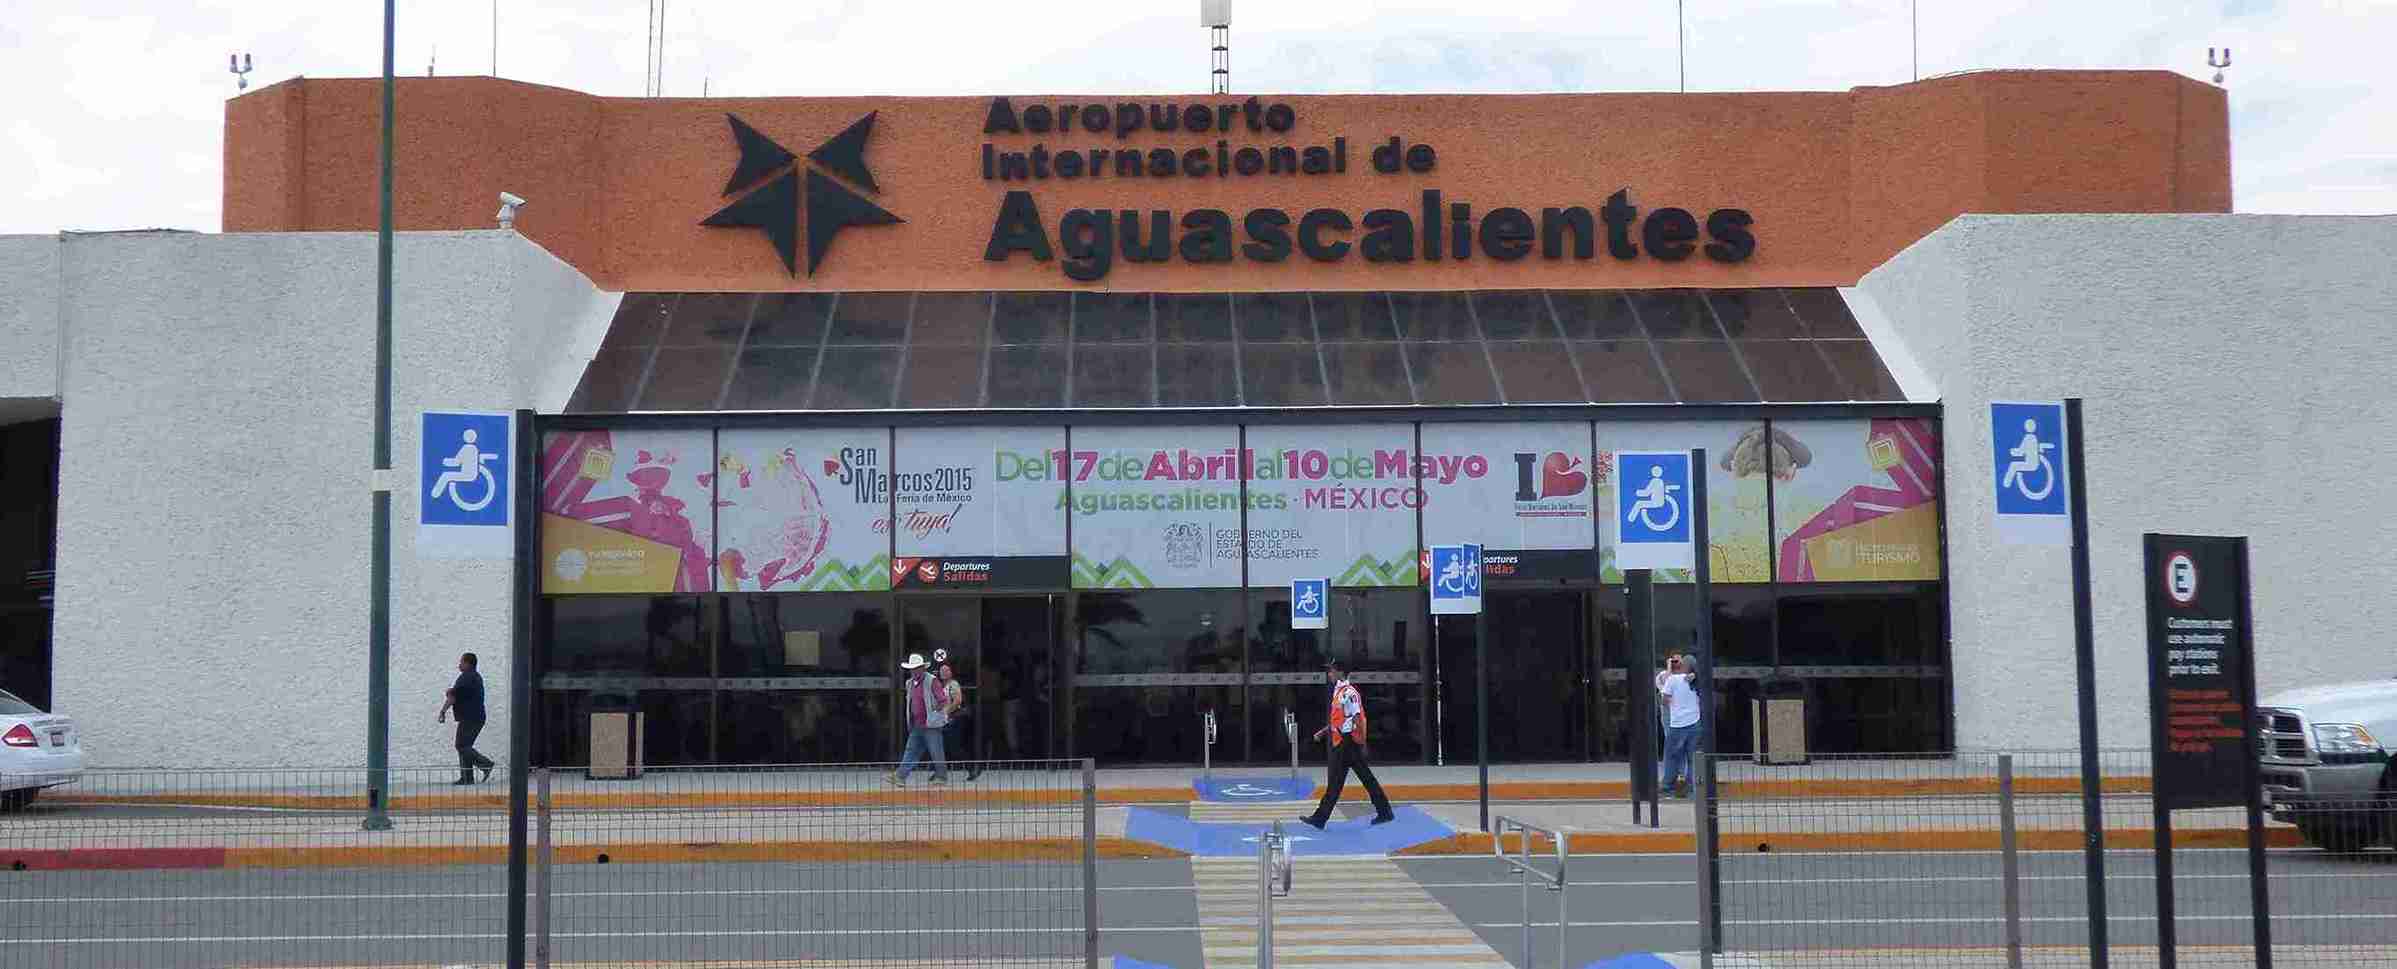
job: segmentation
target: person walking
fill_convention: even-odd
[[[1658,674],[1657,683],[1661,706],[1665,707],[1665,749],[1660,771],[1660,789],[1684,798],[1689,792],[1684,782],[1692,780],[1691,760],[1699,738],[1702,710],[1694,685],[1694,659],[1688,653],[1670,657],[1668,668]]]
[[[1378,825],[1395,819],[1393,809],[1370,767],[1367,759],[1368,721],[1359,692],[1348,680],[1345,662],[1334,660],[1326,665],[1326,676],[1332,685],[1327,724],[1313,735],[1319,741],[1329,733],[1332,745],[1328,757],[1329,784],[1314,813],[1302,818],[1302,822],[1320,830],[1325,828],[1342,794],[1347,775],[1354,770],[1377,811],[1372,823]]]
[[[947,769],[942,730],[947,721],[945,710],[946,693],[937,677],[928,671],[928,664],[921,654],[910,653],[900,667],[909,673],[905,686],[908,732],[899,767],[885,777],[894,786],[904,787],[908,776],[928,753],[933,764],[934,776],[930,783],[936,787],[947,782]]]
[[[477,751],[474,746],[487,720],[485,689],[478,671],[479,660],[475,652],[462,653],[457,665],[459,675],[445,694],[445,699],[436,717],[436,723],[443,723],[454,711],[456,718],[455,747],[459,756],[460,776],[452,785],[466,785],[476,783],[474,772],[479,769],[485,782],[489,779],[495,763]]]
[[[966,768],[966,781],[976,781],[982,771],[982,764],[974,755],[975,731],[963,685],[958,681],[952,664],[947,661],[945,650],[935,651],[939,677],[946,697],[945,711],[947,718],[943,736],[945,750],[955,755]]]

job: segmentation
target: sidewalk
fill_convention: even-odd
[[[660,769],[633,780],[593,780],[574,770],[553,772],[553,804],[590,808],[878,806],[935,801],[1032,805],[1080,801],[1082,782],[1078,771],[996,769],[968,787],[889,789],[880,778],[887,764],[833,768]],[[1727,762],[1720,786],[1724,799],[1994,796],[1998,783],[1980,760],[1836,760],[1778,768]],[[320,810],[364,810],[363,773],[310,772],[300,779],[261,770],[266,783],[238,787],[218,782],[205,791],[190,790],[172,771],[97,772],[85,782],[44,795],[64,803],[143,803]],[[1509,764],[1490,767],[1490,798],[1508,801],[1626,801],[1630,795],[1628,764],[1617,762],[1589,764]],[[1097,770],[1097,801],[1108,804],[1180,804],[1198,800],[1192,783],[1202,775],[1196,767]],[[1479,799],[1478,771],[1471,766],[1387,765],[1375,769],[1393,799],[1421,802]],[[459,790],[444,780],[394,783],[392,810],[505,810],[508,792],[503,775],[486,784]],[[2080,780],[2072,773],[2026,771],[2017,776],[2016,791],[2024,795],[2077,795]],[[1215,778],[1288,777],[1287,764],[1216,768]],[[2102,781],[2107,794],[2139,794],[2149,789],[2145,776],[2111,776]],[[1299,776],[1321,783],[1323,764],[1301,764]],[[1878,772],[1901,776],[1858,776]]]

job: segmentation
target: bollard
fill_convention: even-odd
[[[1290,778],[1294,781],[1299,777],[1299,754],[1298,727],[1295,715],[1286,708],[1283,713],[1283,723],[1290,750]]]
[[[2004,926],[2009,969],[2022,969],[2022,937],[2020,903],[2019,863],[2014,795],[2013,757],[2009,754],[2001,754],[1998,759],[2000,831]]]
[[[1217,724],[1215,712],[1211,709],[1203,712],[1202,725],[1203,742],[1202,747],[1202,780],[1211,781],[1211,759],[1212,747],[1217,739]]]

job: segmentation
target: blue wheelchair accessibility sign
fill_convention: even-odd
[[[426,411],[420,423],[420,470],[417,486],[420,554],[435,557],[505,557],[513,554],[511,485],[511,418],[509,414]]]
[[[1991,402],[1990,409],[1994,502],[2000,539],[2009,544],[2070,544],[2070,491],[2066,449],[2065,408],[2061,402]]]
[[[1474,544],[1436,545],[1431,547],[1430,566],[1431,613],[1435,615],[1473,615],[1482,612],[1482,547]]]
[[[1291,584],[1292,601],[1290,619],[1291,629],[1328,629],[1328,579],[1295,579]]]
[[[1617,537],[1616,558],[1619,569],[1689,568],[1693,567],[1690,452],[1616,451],[1616,496],[1614,519]]]

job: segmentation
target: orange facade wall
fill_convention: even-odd
[[[2221,90],[2166,72],[1991,72],[1838,93],[1257,97],[1296,111],[1288,133],[983,134],[992,98],[616,99],[487,78],[401,79],[397,92],[396,224],[402,231],[491,227],[502,189],[530,198],[516,228],[609,289],[742,291],[1120,288],[1169,291],[1846,285],[1957,214],[2031,212],[2225,212],[2231,207],[2226,100]],[[1335,208],[1354,218],[1384,207],[1415,215],[1428,188],[1484,217],[1494,208],[1599,207],[1621,189],[1639,209],[1744,210],[1754,217],[1755,254],[1741,263],[1610,258],[1603,238],[1594,259],[1487,259],[1367,263],[1364,259],[1132,263],[1119,256],[1103,279],[1081,282],[1023,254],[995,263],[983,257],[1007,191],[1029,190],[1053,241],[1068,210],[1225,210],[1237,228],[1249,210]],[[227,103],[225,231],[372,230],[376,220],[379,81],[342,79],[285,81]],[[871,111],[877,119],[864,154],[879,190],[861,193],[906,222],[843,230],[817,274],[787,274],[760,231],[702,227],[699,222],[738,197],[721,194],[738,158],[727,112],[802,156]],[[1160,148],[1326,145],[1345,137],[1349,171],[1339,175],[1115,178],[1004,183],[982,177],[981,147]],[[1432,172],[1375,173],[1369,152],[1393,135],[1437,149]],[[1247,96],[1017,97],[1012,104],[1235,103]]]

